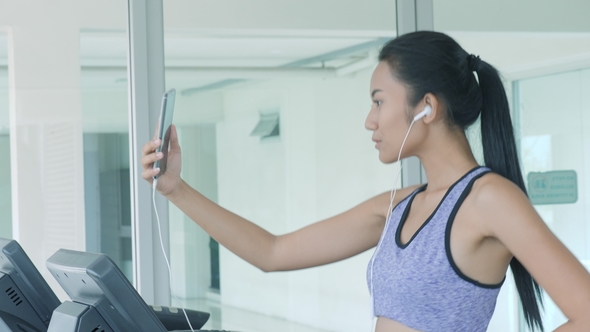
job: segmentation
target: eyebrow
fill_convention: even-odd
[[[377,92],[381,92],[383,90],[377,89],[376,89],[372,91],[371,95],[372,99]]]

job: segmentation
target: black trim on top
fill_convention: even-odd
[[[400,219],[395,235],[395,241],[398,247],[402,249],[406,248],[420,232],[430,221],[432,219],[454,187],[469,175],[478,169],[482,168],[484,166],[477,166],[472,169],[465,174],[459,179],[452,184],[447,190],[445,194],[437,206],[426,220],[414,234],[406,244],[402,244],[401,237],[401,231],[405,223],[411,207],[413,200],[418,193],[425,190],[427,186],[427,184],[419,188],[419,190],[415,191],[407,205]]]
[[[391,211],[391,213],[392,215],[394,210],[402,203],[409,198],[414,196],[418,193],[424,190],[424,188],[428,185],[424,184],[416,189],[411,193],[401,200],[395,205]],[[391,219],[391,216],[390,217]]]
[[[457,201],[449,217],[446,228],[445,235],[445,252],[448,260],[452,268],[458,276],[462,279],[479,287],[489,289],[496,289],[501,287],[505,281],[506,277],[498,284],[488,284],[482,283],[467,276],[459,269],[452,257],[450,245],[450,235],[453,222],[458,211],[463,202],[471,190],[475,181],[484,175],[493,172],[490,170],[486,170],[475,176],[471,179]]]
[[[416,235],[429,220],[430,218],[422,225],[410,240],[409,242],[405,244],[405,245],[401,243],[401,229],[406,220],[410,210],[410,207],[416,195],[426,189],[426,185],[419,188],[420,190],[415,192],[411,197],[406,206],[398,224],[398,226],[395,233],[395,239],[396,245],[402,249],[404,249],[412,240]]]
[[[410,198],[413,199],[414,196],[419,192],[423,190],[426,186],[426,184],[424,184],[416,189],[397,203],[393,208],[390,215],[389,214],[389,219],[393,219],[393,213],[398,207],[402,203]],[[385,234],[389,229],[390,221],[386,219],[385,229],[383,230],[383,234]],[[382,242],[380,238],[379,243]]]

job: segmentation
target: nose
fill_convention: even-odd
[[[377,118],[376,114],[378,114],[372,106],[367,116],[365,123],[365,128],[368,130],[374,131],[378,129]]]

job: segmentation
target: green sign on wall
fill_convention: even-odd
[[[575,171],[571,170],[566,170],[567,171],[532,172],[527,175],[528,183],[528,192],[531,202],[536,205],[551,204],[563,204],[574,203],[578,200],[577,183],[577,175]]]

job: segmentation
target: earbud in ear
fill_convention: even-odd
[[[417,121],[423,117],[424,117],[431,114],[432,113],[432,109],[430,105],[427,105],[424,109],[424,110],[419,113],[415,116],[413,120],[414,122]]]

